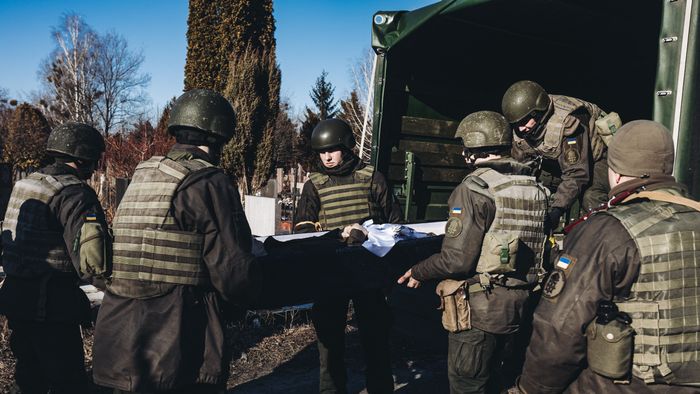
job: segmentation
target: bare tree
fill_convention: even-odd
[[[76,14],[65,14],[62,19],[60,25],[54,28],[51,34],[57,47],[44,63],[40,72],[52,102],[47,106],[56,122],[74,120],[91,124],[95,124],[93,111],[96,98],[99,94],[94,82],[94,74],[97,55],[96,51],[98,38],[97,34]]]
[[[120,35],[110,32],[100,38],[98,44],[98,51],[95,72],[95,84],[100,94],[95,103],[97,115],[106,136],[116,126],[125,124],[135,117],[142,115],[141,110],[148,100],[143,88],[147,86],[150,81],[150,75],[141,73],[139,69],[145,59],[141,52],[131,52],[128,48],[127,41]]]
[[[139,71],[144,59],[143,54],[131,52],[125,39],[121,36],[112,32],[102,35],[97,34],[77,14],[66,14],[52,33],[56,48],[43,63],[40,73],[46,89],[39,102],[52,123],[58,123],[68,120],[80,121],[98,127],[107,135],[116,125],[125,125],[140,115],[139,110],[147,100],[147,96],[143,91],[150,81],[150,76]]]

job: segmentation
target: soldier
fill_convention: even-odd
[[[81,280],[91,281],[97,286],[103,288],[111,267],[111,243],[103,210],[93,189],[85,182],[93,173],[105,149],[104,141],[100,133],[91,126],[69,122],[55,128],[49,135],[46,150],[55,162],[17,182],[14,186],[2,226],[3,267],[7,277],[0,291],[0,312],[7,317],[11,330],[10,345],[16,360],[16,382],[23,393],[82,393],[88,391],[80,324],[90,324],[91,317],[89,300],[79,286]]]
[[[314,129],[311,138],[312,149],[318,153],[317,172],[310,173],[310,181],[305,183],[297,209],[295,231],[299,233],[326,230],[341,229],[370,218],[376,223],[398,223],[401,219],[400,209],[383,175],[361,161],[352,151],[355,145],[355,140],[350,126],[343,121],[335,119],[322,120]],[[356,292],[350,295],[329,295],[315,301],[312,311],[312,318],[317,335],[320,361],[320,393],[346,393],[347,375],[344,362],[344,341],[348,304],[352,300],[366,360],[366,382],[368,393],[385,393],[394,392],[389,352],[390,314],[382,289],[370,289]]]
[[[433,279],[443,279],[437,290],[442,299],[444,327],[448,330],[448,375],[451,393],[483,393],[498,390],[501,378],[496,376],[504,356],[504,347],[514,339],[512,334],[518,331],[526,301],[538,281],[542,267],[545,238],[543,223],[547,208],[549,192],[531,176],[532,168],[509,157],[512,144],[512,133],[503,115],[489,111],[471,113],[460,122],[455,137],[463,140],[465,161],[476,169],[453,191],[448,202],[449,214],[441,251],[409,269],[398,281],[412,288],[420,286],[421,282]]]
[[[700,270],[697,263],[700,259],[700,204],[685,197],[685,187],[673,179],[674,146],[670,131],[654,121],[638,120],[626,124],[619,129],[609,146],[609,171],[611,208],[594,213],[574,227],[565,240],[563,250],[543,291],[543,298],[534,315],[534,331],[519,384],[520,391],[527,393],[632,393],[697,393],[700,382],[700,324],[698,320],[698,294],[700,290]]]
[[[217,166],[222,148],[234,134],[236,121],[233,109],[224,97],[210,90],[190,90],[174,102],[167,130],[178,141],[165,156],[155,156],[139,164],[119,206],[113,224],[115,236],[113,280],[105,295],[96,326],[94,350],[94,382],[124,392],[218,393],[224,390],[229,368],[230,354],[227,344],[225,325],[233,308],[244,306],[260,288],[259,268],[251,254],[251,233],[234,183]]]
[[[540,85],[531,81],[518,81],[507,89],[502,100],[502,110],[506,120],[510,123],[514,133],[513,155],[517,159],[534,156],[541,157],[543,170],[553,177],[554,200],[548,214],[547,228],[555,229],[558,225],[561,217],[578,198],[582,197],[583,209],[588,210],[594,208],[606,201],[606,196],[609,189],[606,181],[607,159],[607,148],[605,142],[610,134],[620,124],[612,122],[612,126],[608,126],[607,120],[615,118],[619,121],[617,114],[612,113],[596,126],[596,120],[607,115],[597,105],[572,97],[548,94]]]

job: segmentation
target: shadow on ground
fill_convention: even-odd
[[[404,394],[433,392],[438,393],[449,392],[446,371],[446,362],[444,349],[422,343],[415,343],[399,335],[393,335],[392,340],[392,352],[395,392]],[[228,389],[228,393],[236,394],[280,393],[302,394],[318,392],[318,352],[315,342],[309,344],[287,361],[274,368],[271,372],[235,386]],[[348,371],[348,393],[366,393],[364,375],[364,361],[357,330],[350,326],[350,331],[346,336],[346,363]]]

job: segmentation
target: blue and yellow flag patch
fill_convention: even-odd
[[[96,214],[92,213],[93,214],[87,214],[85,218],[86,221],[96,221],[97,219]]]

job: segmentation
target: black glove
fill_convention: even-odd
[[[550,212],[545,215],[544,222],[544,230],[545,234],[551,234],[552,231],[559,227],[560,220],[565,211],[563,208],[557,207],[553,207]]]

